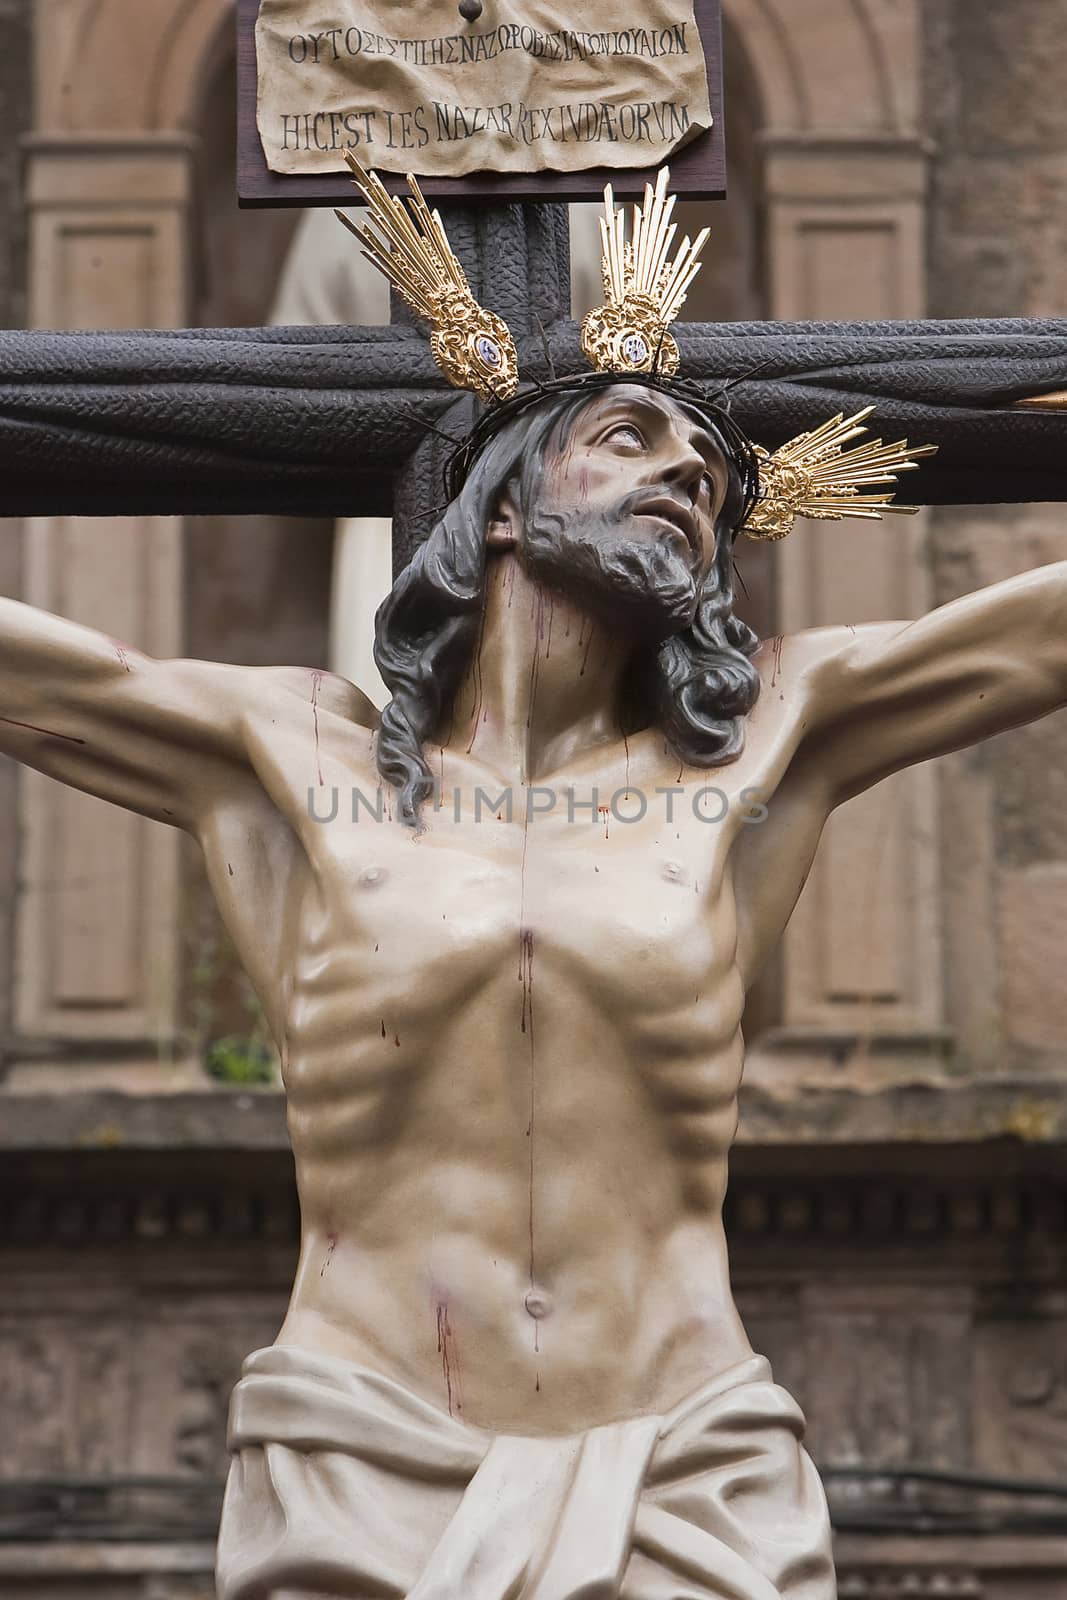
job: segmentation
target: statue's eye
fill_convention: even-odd
[[[611,428],[604,437],[604,442],[639,449],[645,449],[645,440],[639,429],[634,424],[620,424]]]

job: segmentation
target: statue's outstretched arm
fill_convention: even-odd
[[[822,658],[812,670],[811,715],[805,737],[805,752],[836,805],[898,769],[974,743],[1067,705],[1067,561],[1036,569],[959,598],[910,623],[869,624],[853,629],[828,629]]]
[[[245,767],[239,724],[240,684],[248,669],[190,661],[158,661],[101,633],[7,598],[0,597],[0,751],[57,779],[135,811],[175,825],[190,826],[226,780]]]

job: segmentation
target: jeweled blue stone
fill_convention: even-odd
[[[648,361],[648,340],[638,333],[628,333],[622,343],[622,358],[630,367],[639,367],[643,361]]]
[[[502,359],[502,352],[497,342],[488,335],[483,334],[477,337],[475,348],[479,359],[488,367],[495,368],[500,366]]]

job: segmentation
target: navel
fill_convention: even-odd
[[[550,1315],[553,1308],[551,1298],[542,1290],[534,1288],[527,1292],[524,1298],[524,1306],[528,1314],[536,1320],[541,1320]]]

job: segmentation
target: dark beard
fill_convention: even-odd
[[[694,620],[698,599],[696,579],[689,561],[670,540],[625,538],[621,533],[632,517],[625,501],[608,513],[555,513],[537,508],[527,522],[519,555],[531,576],[575,602],[610,630],[635,632],[644,640],[660,641],[687,628]]]

